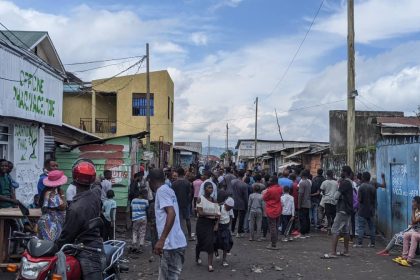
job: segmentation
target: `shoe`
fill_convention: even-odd
[[[299,234],[293,237],[296,239],[301,238],[303,236],[301,234]]]
[[[355,244],[354,243],[353,248],[361,248],[364,246],[361,244]]]
[[[251,242],[255,240],[253,238],[249,238],[249,242],[250,240]]]
[[[373,244],[369,243],[368,246],[368,248],[375,248],[375,244]]]
[[[280,249],[276,246],[272,246],[271,244],[267,246],[266,249],[273,250],[278,250]]]
[[[202,264],[202,262],[201,258],[198,258],[196,261],[197,264],[200,265]]]
[[[390,256],[390,253],[385,250],[383,250],[376,253],[376,254],[380,256]]]
[[[294,236],[300,235],[300,232],[296,230],[295,230],[290,234]]]
[[[155,257],[153,256],[151,256],[148,261],[150,262],[154,262],[155,261]]]
[[[223,261],[222,264],[222,266],[226,267],[230,265],[226,262],[228,261]]]
[[[209,273],[210,272],[213,272],[214,270],[213,266],[209,265],[208,268]]]
[[[290,240],[288,238],[284,238],[283,237],[282,242],[288,242]]]
[[[255,241],[260,242],[264,241],[263,240],[262,238],[259,238]]]
[[[339,238],[339,242],[344,242],[344,237],[340,237],[342,238]]]
[[[289,236],[288,241],[293,241],[294,240],[291,236],[290,238]]]

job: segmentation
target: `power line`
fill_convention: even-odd
[[[68,63],[63,65],[69,65],[67,66],[76,65],[90,64],[99,63],[113,61],[124,60],[138,58],[144,57],[141,55],[137,56],[135,56],[120,58],[116,58],[101,60],[92,61],[82,62]]]
[[[308,29],[305,34],[303,39],[300,43],[290,62],[285,70],[283,74],[279,80],[269,94],[262,98],[267,98],[271,96],[274,92],[276,88],[280,85],[285,78],[289,71],[296,58],[304,43],[321,9],[323,5],[325,0],[322,0],[319,6],[311,23]]]
[[[105,65],[91,68],[87,69],[72,71],[70,72],[75,73],[81,73],[90,71],[99,69],[108,67],[122,64],[131,61],[129,60],[125,61],[116,63],[110,64]]]
[[[369,101],[366,97],[361,95],[360,93],[359,96],[359,97],[363,98],[365,101],[374,106],[380,109],[381,110],[385,110],[386,112],[386,109],[385,108],[378,105],[374,103]]]
[[[1,22],[0,21],[0,25],[4,28],[19,41],[23,44],[23,46],[27,47],[27,49],[22,48],[22,47],[17,45],[1,30],[0,29],[0,33],[14,46],[22,50],[23,51],[30,57],[38,63],[34,72],[32,75],[34,77],[41,65],[47,65],[57,73],[61,76],[62,76],[62,74],[48,64],[47,64],[40,58],[36,55],[30,51],[30,46],[29,46],[18,37],[14,32],[10,30]],[[21,82],[23,81],[11,79],[0,77],[1,80],[3,80],[15,82]],[[26,79],[22,82],[26,83],[29,79]],[[1,41],[5,42],[4,40]]]

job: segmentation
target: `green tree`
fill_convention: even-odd
[[[231,150],[229,150],[226,152],[227,151],[223,152],[220,156],[221,160],[224,160],[227,154],[230,159],[233,155],[233,151]]]

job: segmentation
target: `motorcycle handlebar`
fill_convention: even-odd
[[[63,250],[67,248],[72,248],[78,250],[82,250],[94,252],[102,252],[102,249],[98,248],[94,248],[86,246],[82,244],[65,244],[61,249],[61,251],[65,251]]]

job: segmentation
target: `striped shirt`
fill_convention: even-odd
[[[141,220],[146,220],[147,218],[147,210],[149,205],[148,200],[144,199],[137,198],[133,199],[131,203],[132,213],[132,221]]]

